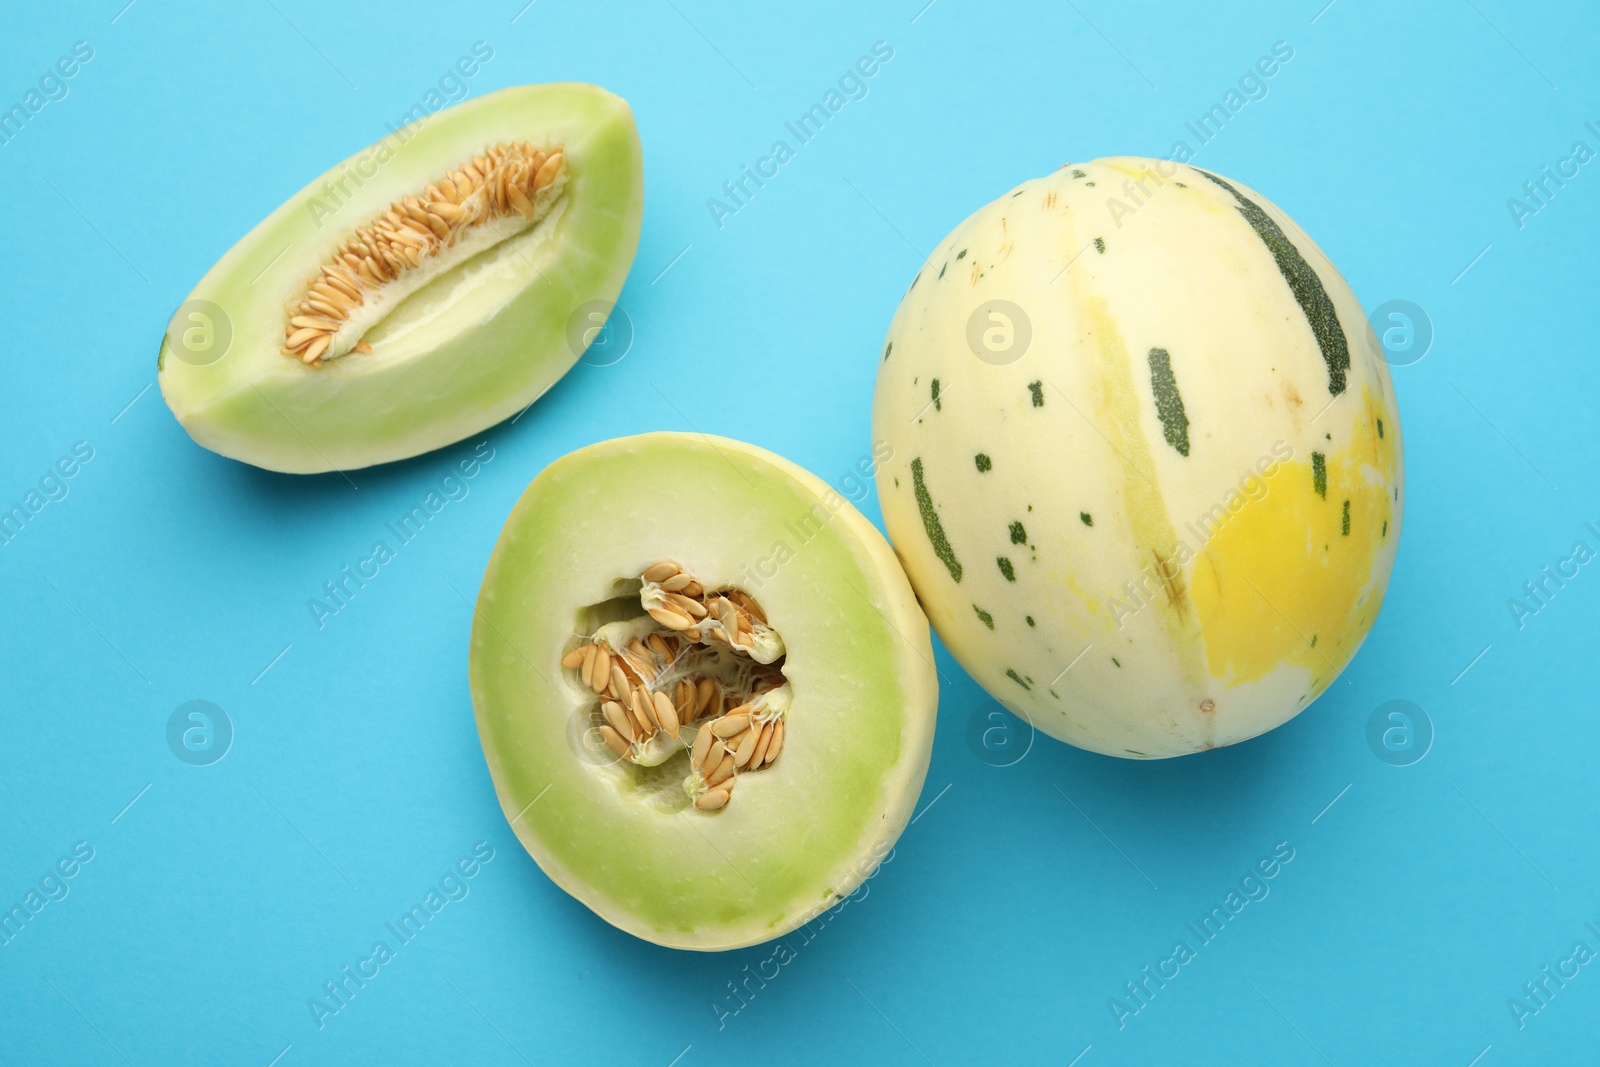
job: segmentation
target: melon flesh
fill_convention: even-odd
[[[1049,734],[1090,750],[1132,758],[1165,757],[1231,744],[1280,725],[1321,694],[1350,662],[1379,610],[1398,546],[1404,496],[1400,421],[1386,363],[1356,295],[1309,236],[1276,206],[1242,184],[1162,160],[1113,158],[1069,166],[1013,189],[957,226],[910,286],[891,324],[874,394],[874,435],[895,449],[877,476],[886,527],[930,620],[954,656],[996,698]]]
[[[614,302],[627,276],[638,242],[643,199],[641,151],[632,113],[625,101],[591,84],[551,84],[508,88],[442,111],[358,153],[307,185],[243,238],[203,278],[189,297],[219,306],[231,326],[232,344],[221,358],[201,366],[178,357],[164,338],[158,365],[162,396],[195,441],[226,456],[274,470],[298,473],[353,469],[413,456],[454,442],[521,411],[551,387],[583,353],[570,339],[573,314],[593,301]],[[566,162],[560,193],[535,225],[505,227],[503,240],[476,229],[444,270],[433,260],[395,290],[379,321],[361,324],[372,352],[348,352],[314,367],[282,353],[287,313],[317,270],[354,230],[495,144],[513,140],[562,149]]]
[[[938,688],[927,623],[889,546],[873,526],[824,482],[773,454],[739,442],[690,434],[656,433],[593,445],[554,462],[531,484],[506,523],[483,580],[473,629],[470,675],[480,739],[503,811],[525,848],[552,880],[613,925],[661,945],[702,950],[726,949],[773,939],[813,918],[872,874],[910,818],[929,763]],[[789,687],[783,755],[758,773],[742,774],[728,806],[710,813],[690,806],[683,790],[691,733],[656,767],[592,758],[588,693],[560,663],[575,640],[638,615],[639,575],[669,560],[711,588],[735,586],[759,601],[782,644],[781,669]]]

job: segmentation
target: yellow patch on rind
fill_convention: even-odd
[[[1311,696],[1320,693],[1341,671],[1371,625],[1381,601],[1369,603],[1374,562],[1382,555],[1386,523],[1393,525],[1396,461],[1393,430],[1380,438],[1376,421],[1389,415],[1380,397],[1368,387],[1348,445],[1338,452],[1326,454],[1326,495],[1316,491],[1310,454],[1284,464],[1268,479],[1268,495],[1249,504],[1223,524],[1196,559],[1190,587],[1204,637],[1206,662],[1210,673],[1230,686],[1259,680],[1286,663],[1305,669],[1312,680]],[[1349,501],[1349,533],[1344,533],[1345,501]]]

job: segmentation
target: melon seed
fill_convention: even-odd
[[[425,189],[424,200],[408,195],[354,230],[304,288],[287,313],[283,353],[318,367],[325,357],[373,349],[359,337],[348,337],[353,312],[390,286],[408,281],[404,276],[422,268],[424,261],[456,249],[469,231],[513,218],[530,224],[548,210],[558,194],[565,158],[559,145],[547,152],[526,141],[491,145],[480,155]]]
[[[616,643],[598,633],[563,654],[560,661],[600,703],[600,736],[613,751],[629,762],[657,764],[678,750],[657,739],[659,734],[688,751],[691,774],[684,784],[699,811],[716,811],[728,804],[737,772],[763,769],[775,760],[783,744],[787,709],[787,682],[782,673],[783,644],[758,603],[744,590],[729,588],[712,591],[674,563],[662,561],[640,574],[641,605],[658,628],[641,635],[636,621]],[[400,226],[415,219],[420,205],[405,201],[395,211]],[[706,719],[689,741],[682,728],[701,718]],[[449,190],[442,187],[428,191],[447,197]]]

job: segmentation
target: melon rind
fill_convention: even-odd
[[[616,301],[637,249],[643,205],[642,153],[628,103],[596,85],[565,83],[513,87],[464,102],[404,128],[331,169],[284,203],[223,256],[189,295],[221,307],[233,331],[230,349],[216,362],[196,366],[177,357],[164,337],[157,376],[169,407],[194,440],[215,452],[268,469],[297,473],[353,469],[413,456],[459,440],[524,409],[553,385],[582,355],[569,341],[569,319],[588,301]],[[343,238],[403,196],[414,195],[491,144],[513,139],[564,147],[568,183],[549,215],[532,228],[430,283],[369,336],[374,352],[346,355],[311,368],[281,353],[286,309]],[[327,186],[342,179],[349,195],[330,216]],[[347,176],[369,172],[380,145],[393,153],[358,187]]]
[[[876,474],[885,526],[935,630],[958,661],[991,695],[1047,733],[1086,749],[1129,758],[1166,757],[1232,744],[1284,723],[1328,688],[1350,662],[1379,612],[1398,546],[1404,498],[1400,419],[1387,365],[1358,298],[1311,238],[1280,209],[1245,185],[1164,161],[1122,157],[1071,165],[1016,187],[963,221],[938,247],[902,299],[880,355],[873,414],[874,438],[892,444],[895,457]],[[1300,299],[1240,204],[1256,204],[1305,261],[1335,312],[1350,358],[1341,392]],[[974,313],[991,300],[1010,301],[1032,325],[1027,349],[977,355],[967,332]],[[1183,407],[1156,387],[1170,371]]]
[[[480,739],[503,812],[528,852],[552,880],[611,924],[658,944],[701,951],[734,948],[780,937],[839,901],[875,870],[909,820],[926,774],[934,731],[937,685],[928,626],[902,571],[881,534],[845,499],[805,470],[752,445],[696,434],[654,433],[596,444],[555,461],[533,481],[511,513],[484,575],[474,619],[470,675]],[[716,813],[666,810],[633,790],[638,768],[580,759],[569,733],[575,710],[592,698],[558,662],[573,643],[579,610],[609,598],[615,581],[663,560],[676,562],[710,589],[735,584],[757,598],[788,648],[784,669],[794,693],[782,757],[759,772],[741,775],[729,805]]]

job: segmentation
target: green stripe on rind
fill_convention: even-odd
[[[1148,355],[1152,388],[1165,440],[1181,455],[1187,457],[1191,451],[1187,431],[1189,425],[1184,406],[1171,366],[1169,353],[1164,348],[1152,348]]]
[[[1347,340],[1335,308],[1319,277],[1273,219],[1255,203],[1242,195],[1232,184],[1217,176],[1196,168],[1201,175],[1230,192],[1237,202],[1239,211],[1268,248],[1308,321],[1328,369],[1330,395],[1337,396],[1345,391],[1350,360]]]
[[[995,629],[992,615],[975,604],[974,603],[973,608],[979,619],[991,630]]]
[[[1323,453],[1313,451],[1312,456],[1312,470],[1314,490],[1325,499],[1327,486],[1326,461]]]
[[[925,530],[936,555],[944,564],[955,582],[960,583],[964,569],[956,557],[943,529],[932,500],[925,483],[922,460],[918,457],[911,462],[914,493]]]

